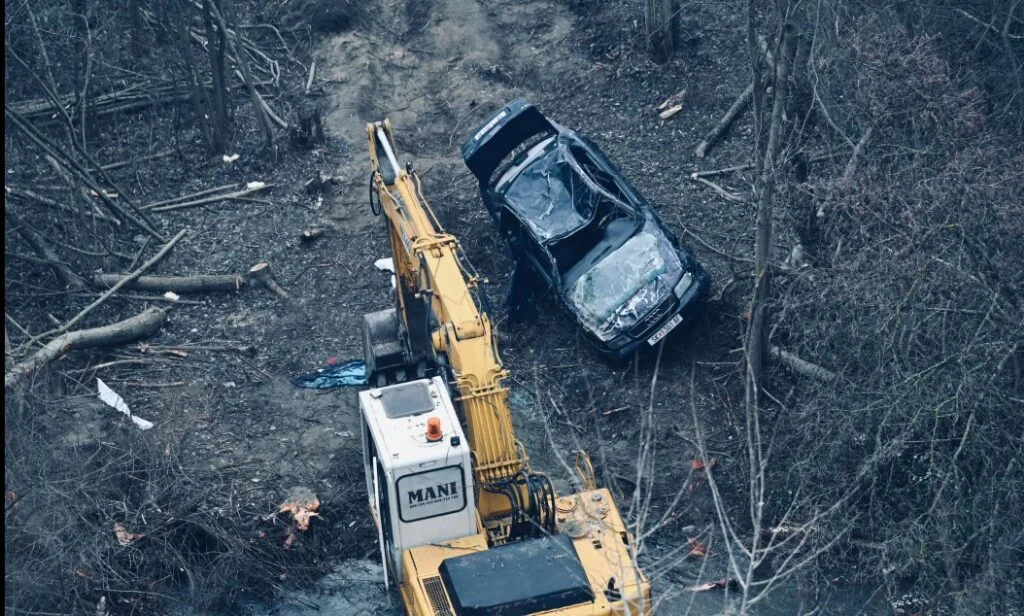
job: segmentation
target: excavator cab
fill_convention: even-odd
[[[587,614],[594,605],[595,594],[573,542],[568,535],[548,535],[488,549],[483,533],[479,533],[470,451],[443,380],[438,377],[369,389],[360,393],[364,471],[367,483],[369,505],[377,530],[387,586],[393,578],[410,605],[426,597],[431,611],[417,613],[473,616],[496,613],[529,614],[576,606]]]
[[[359,394],[364,468],[370,507],[377,529],[385,568],[398,580],[403,580],[402,553],[409,548],[442,542],[477,533],[477,516],[469,445],[460,426],[446,384],[436,377],[365,390]]]

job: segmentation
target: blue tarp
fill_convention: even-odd
[[[308,373],[297,376],[292,379],[292,383],[298,387],[313,389],[327,389],[341,387],[353,387],[367,385],[366,365],[364,361],[356,360],[341,364],[333,365]]]

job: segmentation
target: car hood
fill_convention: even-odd
[[[643,229],[577,279],[567,291],[568,300],[586,327],[600,339],[606,341],[629,329],[670,295],[682,272],[682,266],[675,250],[656,226],[648,221]]]

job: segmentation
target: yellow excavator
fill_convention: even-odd
[[[389,120],[366,125],[372,169],[370,185],[371,209],[386,221],[395,277],[395,306],[364,316],[364,349],[370,388],[360,392],[361,433],[370,509],[377,529],[386,583],[398,586],[409,616],[476,616],[485,614],[648,615],[652,612],[649,583],[636,564],[632,538],[608,489],[597,489],[588,456],[577,452],[575,461],[584,491],[558,496],[548,476],[532,470],[524,448],[515,435],[505,382],[508,375],[501,362],[480,285],[484,281],[468,263],[456,238],[446,232],[423,197],[421,180],[410,164],[399,167]]]

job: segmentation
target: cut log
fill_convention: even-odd
[[[659,116],[660,119],[665,120],[670,118],[675,115],[683,109],[683,107],[680,103],[680,105],[676,105],[665,110],[660,113]]]
[[[168,310],[154,307],[128,319],[112,324],[100,327],[68,332],[52,340],[37,352],[25,360],[13,366],[5,375],[5,390],[18,384],[41,367],[70,351],[105,346],[112,346],[126,343],[154,334],[166,321]]]
[[[301,242],[306,243],[310,242],[318,238],[322,237],[331,230],[327,227],[316,226],[304,229],[299,234],[299,238]]]
[[[246,283],[245,277],[241,275],[198,275],[194,276],[142,276],[129,281],[120,288],[135,290],[161,293],[169,291],[180,294],[189,294],[219,292],[232,292],[241,289]],[[117,274],[101,274],[93,277],[92,282],[94,286],[101,288],[111,288],[117,285],[128,276]]]
[[[253,281],[265,287],[273,292],[286,301],[292,301],[292,297],[275,281],[269,263],[262,262],[255,265],[250,269],[249,274]]]
[[[789,368],[794,372],[803,376],[827,382],[837,379],[837,374],[829,370],[818,365],[803,359],[796,355],[773,345],[770,349],[771,356],[778,360]]]
[[[126,276],[79,313],[64,325],[41,336],[63,333],[77,323],[95,308],[103,303],[129,282],[137,278],[163,258],[180,239],[186,234],[187,230],[182,229],[179,233],[160,249],[156,255],[142,265],[132,273]]]
[[[699,158],[704,158],[707,154],[708,150],[716,144],[724,135],[732,124],[750,105],[753,99],[754,86],[752,82],[735,101],[723,117],[709,133],[704,138],[695,150],[695,155]]]
[[[655,109],[659,112],[678,104],[681,104],[687,95],[687,90],[684,89],[664,101]]]

